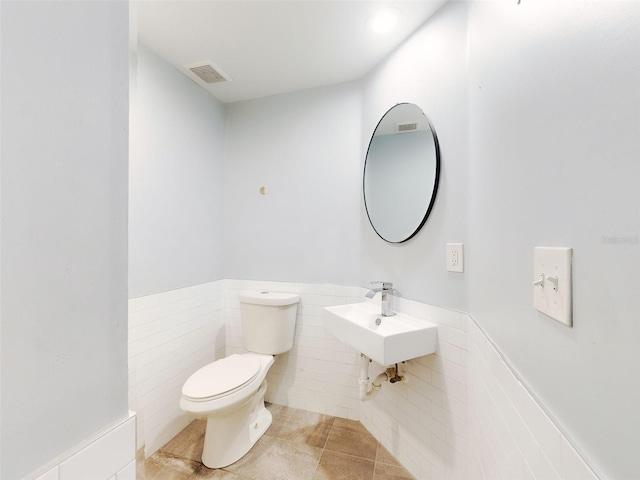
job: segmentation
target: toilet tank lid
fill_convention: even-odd
[[[244,291],[239,294],[239,299],[240,303],[254,304],[259,305],[284,306],[294,304],[299,302],[299,295],[290,293],[263,291]]]

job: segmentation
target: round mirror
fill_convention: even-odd
[[[413,104],[401,103],[388,110],[378,124],[370,141],[365,161],[363,185],[365,206],[371,225],[380,237],[389,243],[399,243],[409,240],[419,231],[426,221],[435,200],[439,177],[440,163],[440,155],[437,137],[431,124],[420,108]]]

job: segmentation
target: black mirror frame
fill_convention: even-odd
[[[436,167],[435,178],[431,198],[425,214],[416,229],[405,239],[398,241],[390,241],[382,236],[375,227],[371,219],[367,205],[365,189],[365,178],[368,155],[376,132],[380,124],[388,113],[395,108],[401,105],[413,105],[419,108],[418,106],[409,102],[401,102],[388,109],[378,122],[371,136],[367,150],[363,171],[362,189],[364,204],[368,219],[371,226],[378,236],[387,243],[396,244],[404,243],[414,237],[422,228],[426,222],[431,212],[435,202],[439,185],[440,169],[441,158],[438,137],[432,123],[421,108],[420,109],[425,117],[431,131],[434,143],[436,160]]]

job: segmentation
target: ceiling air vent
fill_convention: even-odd
[[[396,132],[408,132],[415,131],[418,129],[418,125],[417,121],[412,123],[397,123],[396,126]]]
[[[184,67],[194,75],[207,84],[216,84],[230,81],[230,78],[213,66],[211,62],[202,62],[197,64],[187,65]]]

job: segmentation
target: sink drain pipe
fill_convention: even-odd
[[[360,401],[366,401],[372,399],[379,391],[382,387],[382,383],[389,380],[390,377],[386,370],[381,373],[372,381],[370,379],[368,373],[371,359],[362,353],[360,355],[360,375],[359,379],[360,393]]]

